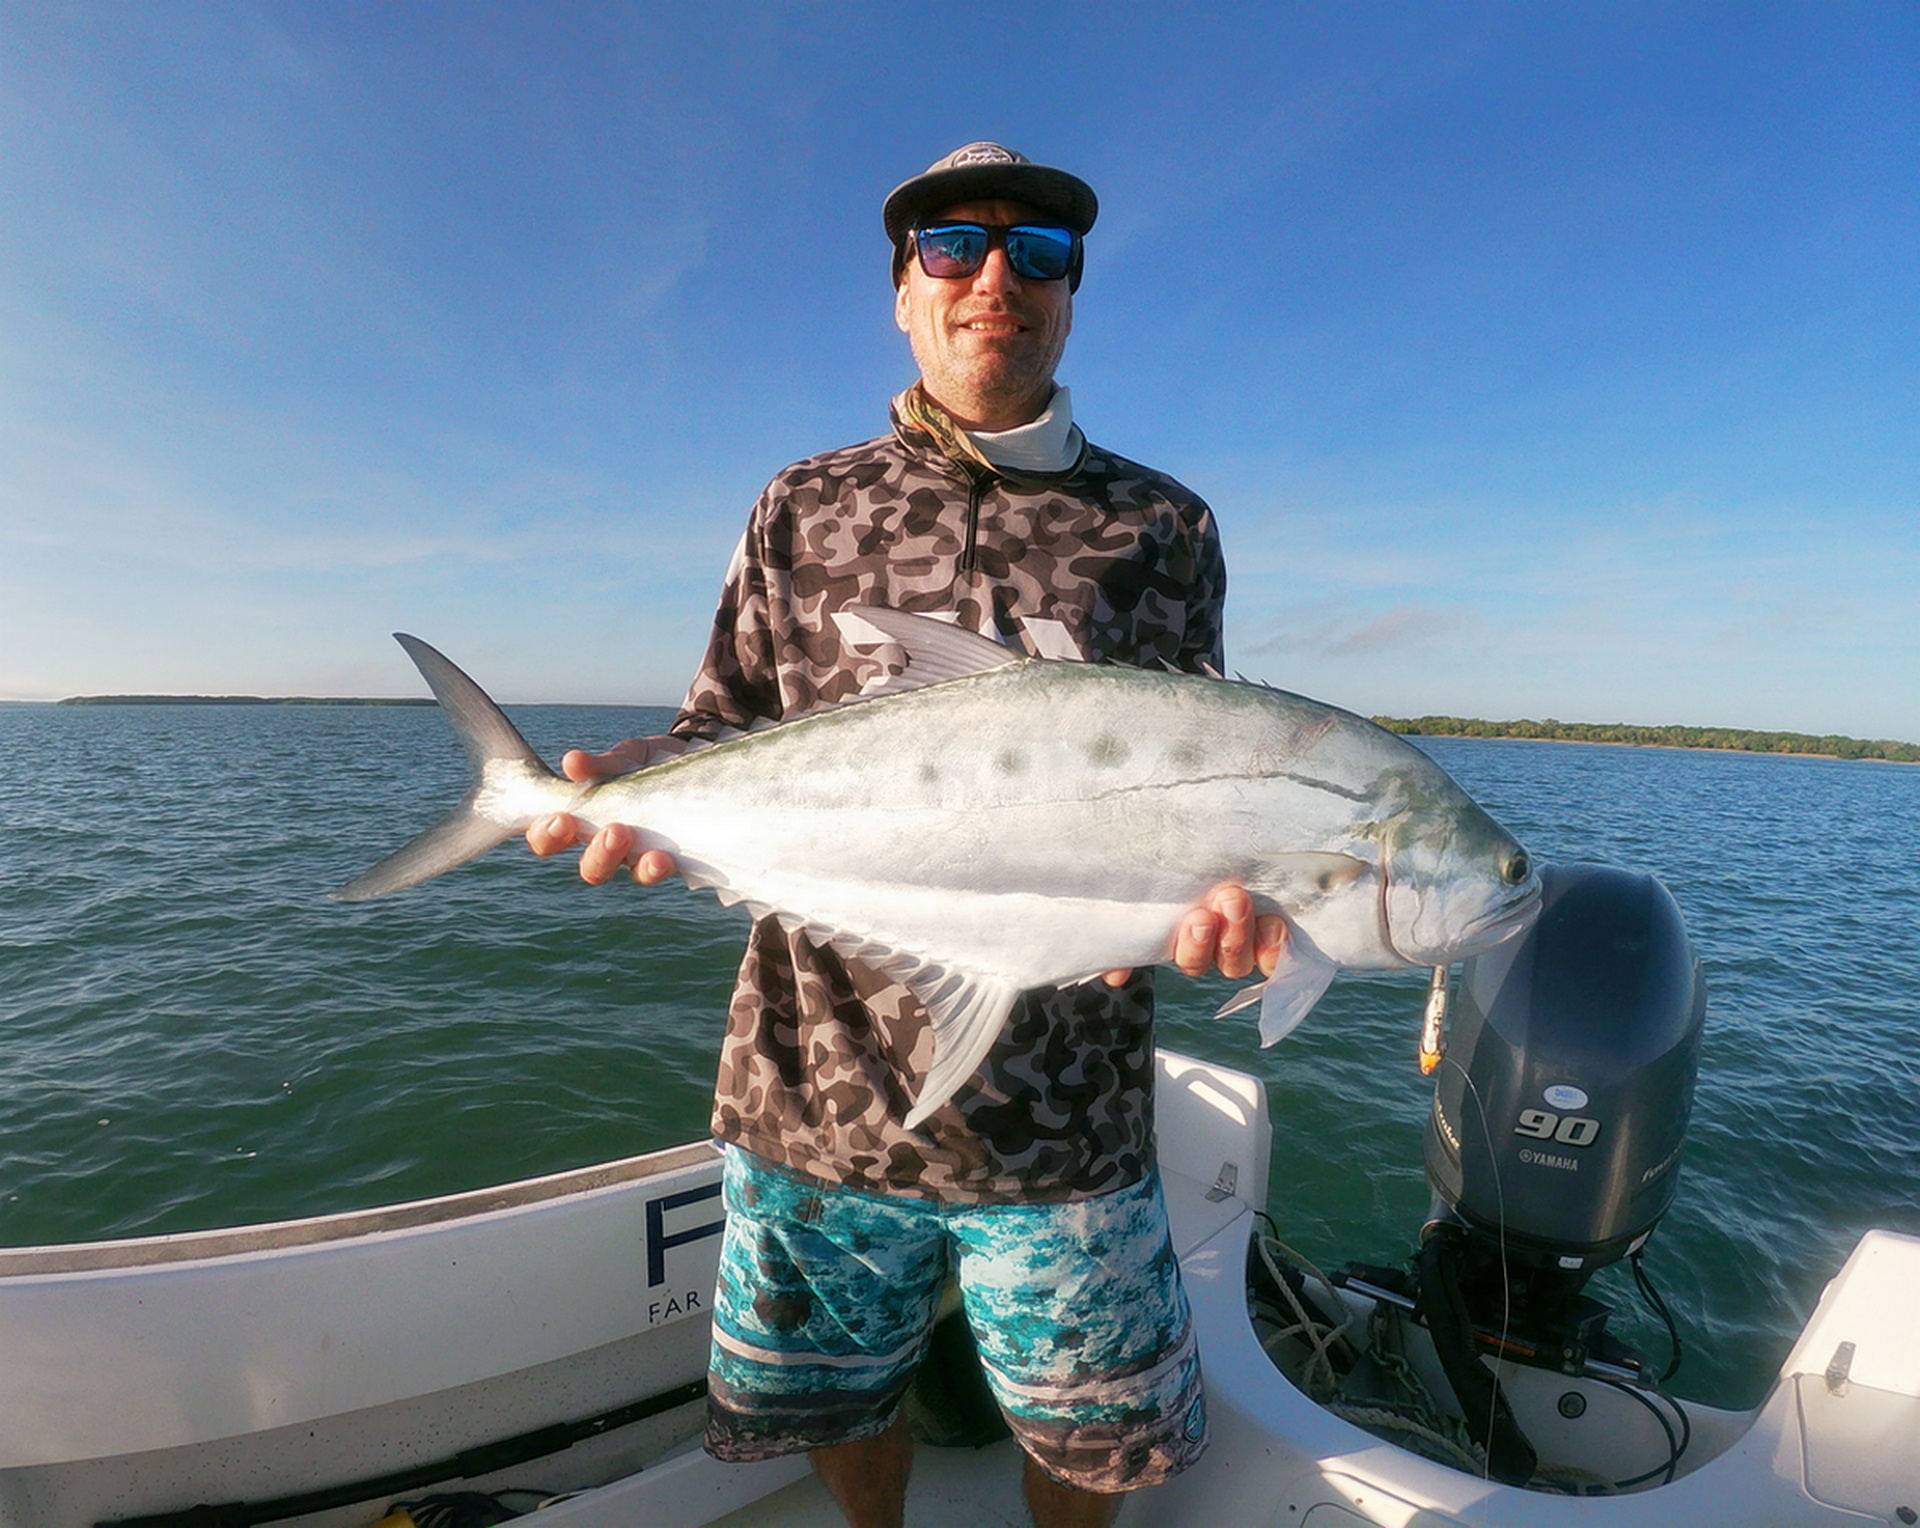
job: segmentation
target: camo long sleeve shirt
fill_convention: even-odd
[[[757,502],[725,583],[706,656],[672,729],[679,737],[707,737],[852,698],[877,671],[873,659],[843,644],[832,613],[865,604],[943,615],[1037,656],[1086,658],[1193,671],[1221,665],[1225,570],[1210,509],[1176,481],[1089,444],[1068,473],[1028,480],[994,470],[915,393],[896,401],[892,434],[802,461],[776,477]],[[902,1124],[931,1060],[932,1033],[918,999],[895,979],[785,931],[770,917],[753,926],[729,1013],[712,1116],[715,1135],[787,1168],[859,1189],[970,1203],[1061,1201],[1105,1193],[1140,1180],[1152,1163],[1153,991],[1148,971],[1116,990],[1098,982],[1028,993],[972,1081],[914,1131]]]

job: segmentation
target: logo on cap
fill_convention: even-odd
[[[955,168],[978,164],[1016,164],[1025,162],[1022,157],[996,144],[983,142],[969,145],[953,153],[947,161],[948,165]]]

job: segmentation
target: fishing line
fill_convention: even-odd
[[[1501,1293],[1500,1347],[1504,1350],[1509,1344],[1511,1333],[1511,1294],[1508,1264],[1507,1226],[1504,1207],[1504,1185],[1496,1163],[1493,1179],[1495,1194]],[[1472,1077],[1460,1063],[1442,1054],[1441,1065],[1451,1065],[1461,1078],[1478,1116],[1487,1155],[1492,1159],[1494,1144],[1487,1112]],[[1484,1434],[1491,1440],[1499,1402],[1498,1380],[1490,1394]],[[1482,1481],[1491,1481],[1492,1450],[1490,1444],[1482,1468]]]

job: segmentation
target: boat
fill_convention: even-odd
[[[1250,1075],[1171,1052],[1157,1060],[1158,1151],[1175,1239],[1199,1332],[1213,1441],[1197,1466],[1125,1500],[1121,1528],[1810,1528],[1920,1522],[1920,1238],[1870,1230],[1838,1271],[1758,1406],[1721,1410],[1667,1394],[1651,1362],[1611,1338],[1585,1275],[1640,1251],[1673,1195],[1704,995],[1676,908],[1656,881],[1594,866],[1553,869],[1536,930],[1461,971],[1440,1077],[1426,1145],[1435,1212],[1407,1264],[1318,1271],[1284,1248],[1285,1210],[1267,1214],[1270,1132],[1263,1088]],[[718,1149],[700,1141],[597,1166],[414,1203],[243,1228],[0,1252],[0,1528],[478,1525],[517,1513],[550,1528],[829,1528],[841,1521],[803,1460],[723,1465],[700,1450],[709,1304],[721,1226]],[[1013,1443],[937,1394],[912,1483],[910,1521],[939,1528],[1024,1525]]]

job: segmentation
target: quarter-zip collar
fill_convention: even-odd
[[[1029,471],[1023,466],[1025,455],[1016,443],[1008,458],[1019,465],[997,465],[974,435],[964,429],[917,382],[892,400],[890,412],[896,433],[909,446],[931,447],[964,469],[970,477],[980,472],[1018,486],[1046,486],[1078,473],[1085,460],[1088,445],[1082,432],[1070,420],[1070,396],[1065,388],[1057,388],[1048,423],[1052,430],[1065,423],[1061,453],[1064,465],[1057,471]],[[1022,433],[1032,427],[1022,427],[1021,432],[997,432],[987,438],[990,446],[997,438]]]
[[[1072,452],[1071,463],[1061,472],[1038,474],[1011,471],[994,464],[964,429],[918,383],[893,398],[890,411],[896,434],[909,448],[931,449],[951,462],[967,483],[968,495],[958,573],[968,579],[977,571],[981,508],[987,493],[1002,482],[1015,491],[1039,491],[1076,475],[1085,462],[1088,446],[1081,432],[1073,427],[1069,439]]]

